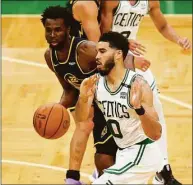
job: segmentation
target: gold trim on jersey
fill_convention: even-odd
[[[50,53],[52,65],[54,69],[55,73],[56,72],[55,67],[61,64],[66,64],[68,62],[70,55],[72,47],[72,45],[74,41],[74,38],[76,37],[72,37],[70,45],[70,47],[67,58],[65,62],[59,62],[57,55],[56,49],[55,51],[55,55],[58,61],[58,64],[54,64],[52,57],[52,50],[50,47]]]
[[[76,57],[75,57],[77,65],[82,73],[85,74],[89,74],[95,71],[97,69],[95,68],[89,72],[83,72],[83,71],[80,66],[78,62],[78,60],[77,49],[80,44],[87,41],[88,40],[83,40],[77,44],[76,49]]]
[[[68,61],[71,53],[72,47],[75,37],[72,37],[69,50],[68,55],[66,61],[63,62],[59,62],[56,51],[55,52],[56,57],[60,65],[61,64],[66,64]],[[56,64],[56,66],[57,66],[57,65]]]
[[[70,107],[67,109],[71,112],[75,110],[75,106],[71,107]]]
[[[73,5],[79,0],[72,1],[74,0],[70,0],[70,4]]]
[[[67,73],[64,75],[64,79],[69,83],[75,88],[79,90],[81,82],[85,79],[80,79],[76,77],[76,76],[71,73]]]
[[[82,30],[78,30],[79,34],[79,37],[82,38],[84,34],[84,32],[83,27],[81,22],[79,22],[80,26],[80,29]]]
[[[97,142],[93,145],[95,146],[99,144],[103,144],[107,142],[111,137],[113,137],[111,134],[105,141],[101,142]]]

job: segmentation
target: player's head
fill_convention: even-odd
[[[46,8],[41,16],[42,16],[41,20],[45,28],[45,36],[47,41],[50,45],[52,47],[58,49],[65,46],[63,45],[69,36],[69,33],[70,27],[72,23],[73,19],[71,14],[70,13],[67,8],[59,6],[51,6],[47,8]]]
[[[115,65],[116,62],[119,62],[124,60],[128,52],[128,40],[123,36],[119,33],[110,31],[111,32],[105,33],[101,36],[97,45],[97,57],[96,55],[97,66],[98,72],[103,76],[108,75],[109,73]]]

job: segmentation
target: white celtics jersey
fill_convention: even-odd
[[[120,0],[119,3],[118,7],[114,15],[112,29],[112,31],[115,31],[120,33],[129,39],[136,39],[137,31],[138,33],[139,26],[143,18],[148,12],[149,11],[148,0],[138,0],[135,5],[132,6],[129,1],[130,0]]]
[[[111,92],[106,81],[106,77],[100,77],[97,86],[96,94],[95,95],[96,101],[99,107],[103,113],[105,118],[107,122],[107,124],[111,132],[114,137],[115,141],[120,148],[125,148],[135,144],[147,138],[147,137],[144,133],[139,116],[138,116],[130,103],[129,98],[130,90],[130,86],[134,79],[137,75],[136,73],[128,69],[123,80],[120,86],[115,92]]]

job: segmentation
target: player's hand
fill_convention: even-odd
[[[144,72],[149,68],[151,64],[149,60],[148,60],[143,57],[139,57],[135,56],[134,61],[135,68],[142,70]]]
[[[94,96],[95,91],[96,87],[96,82],[98,81],[99,77],[98,78],[96,74],[92,76],[83,80],[82,84],[81,82],[80,91],[80,97],[88,98]]]
[[[146,50],[145,46],[144,46],[136,41],[131,39],[128,40],[129,44],[129,50],[134,54],[140,56],[141,55],[145,55],[143,54],[147,51]]]
[[[190,50],[192,46],[191,47],[191,42],[187,39],[189,38],[183,37],[185,38],[181,38],[178,40],[178,44],[185,50]]]
[[[141,107],[142,97],[142,85],[140,77],[136,77],[135,81],[133,82],[131,86],[130,97],[130,102],[134,109],[137,109]]]

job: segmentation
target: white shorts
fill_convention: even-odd
[[[122,150],[118,150],[116,156],[116,161],[114,165],[104,171],[104,174],[96,180],[95,180],[93,184],[105,184],[109,185],[116,184],[146,184],[151,176],[155,174],[158,169],[159,169],[162,162],[162,158],[158,147],[156,143],[156,142],[150,144],[134,145],[130,147],[126,148]]]

